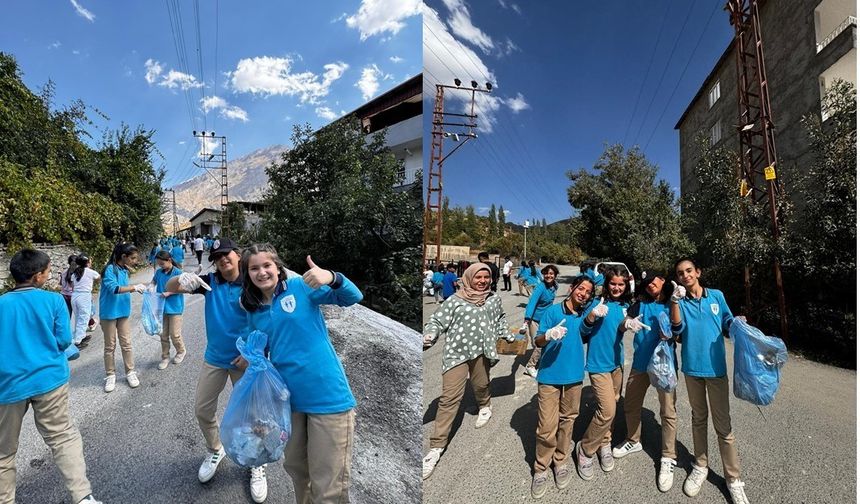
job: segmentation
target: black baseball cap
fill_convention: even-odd
[[[239,253],[240,249],[231,239],[227,238],[221,238],[218,247],[210,251],[208,259],[210,262],[214,262],[214,255],[224,253],[229,253],[231,250]]]
[[[655,278],[659,277],[665,281],[667,279],[666,275],[657,271],[650,271],[646,272],[643,272],[643,277],[641,285],[646,286],[650,284]]]

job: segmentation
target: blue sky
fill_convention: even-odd
[[[3,2],[4,26],[0,34],[0,50],[15,55],[28,87],[36,92],[50,77],[56,84],[55,105],[62,106],[77,98],[107,114],[109,122],[91,113],[95,126],[90,133],[99,141],[102,130],[118,128],[122,122],[155,130],[155,140],[167,170],[165,188],[201,173],[190,164],[199,147],[191,130],[213,131],[228,138],[228,157],[232,159],[273,144],[288,144],[293,124],[308,122],[318,128],[422,71],[420,4],[414,0],[340,0],[315,3],[272,1],[254,3],[180,0],[156,1],[62,0],[49,3],[15,0]],[[181,65],[173,34],[181,17],[186,63]],[[198,59],[198,18],[200,43]]]
[[[658,176],[679,187],[679,142],[675,124],[734,35],[722,0],[633,0],[598,2],[526,2],[522,0],[428,0],[424,17],[425,111],[425,148],[429,160],[434,83],[452,84],[455,76],[465,82],[490,80],[495,86],[492,94],[480,102],[478,138],[469,142],[445,161],[443,193],[456,205],[472,204],[485,215],[490,204],[503,205],[509,222],[546,218],[548,223],[570,216],[572,210],[566,200],[567,170],[592,167],[608,143],[638,144],[651,162],[659,167]],[[446,94],[446,111],[462,112],[463,103],[455,97],[469,95],[456,91]],[[447,140],[444,148],[447,153],[456,145]]]

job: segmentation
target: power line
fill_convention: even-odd
[[[658,84],[646,110],[643,120],[633,140],[637,140],[649,114],[655,98],[659,92],[660,86],[662,83],[675,51],[682,34],[690,18],[696,1],[690,1],[689,3],[690,7],[687,13],[684,23],[678,33],[673,45],[672,51],[667,59]]]

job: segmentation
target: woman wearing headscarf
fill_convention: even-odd
[[[467,379],[471,379],[474,394],[480,408],[475,424],[476,429],[485,426],[492,415],[490,404],[489,371],[492,361],[498,360],[495,341],[509,335],[500,297],[490,291],[492,276],[489,266],[483,263],[476,263],[466,269],[461,279],[463,287],[445,301],[424,327],[424,345],[430,347],[442,334],[446,335],[442,359],[442,393],[439,399],[433,434],[430,443],[430,450],[423,460],[423,478],[429,478],[447,445],[449,433],[463,396]]]

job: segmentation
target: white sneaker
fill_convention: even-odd
[[[480,408],[475,424],[475,428],[480,428],[487,424],[490,419],[492,415],[491,407],[488,406]]]
[[[90,494],[79,502],[78,504],[103,504],[102,501],[97,500]]]
[[[443,448],[431,448],[427,455],[423,459],[422,478],[427,479],[431,475],[437,464],[444,450]]]
[[[538,373],[537,369],[535,367],[531,366],[527,366],[525,369],[525,373],[535,379],[537,379]]]
[[[633,453],[637,452],[642,451],[642,446],[640,442],[625,441],[622,445],[615,447],[612,451],[613,457],[618,458],[622,458],[627,455]]]
[[[251,468],[250,486],[250,490],[252,498],[255,503],[261,503],[265,501],[267,496],[267,481],[265,471],[265,465],[259,467]]]
[[[744,487],[744,483],[739,480],[735,480],[734,482],[728,485],[733,504],[750,504],[750,502],[745,494]]]
[[[178,353],[174,356],[173,361],[174,364],[181,364],[186,356],[186,352],[181,352],[183,353]]]
[[[658,489],[662,492],[666,492],[670,490],[673,485],[674,477],[673,471],[676,466],[676,460],[662,456],[660,469],[658,477]]]
[[[164,358],[159,362],[158,366],[157,366],[159,370],[163,370],[167,368],[170,360],[168,358]]]
[[[695,497],[700,491],[702,485],[706,479],[708,474],[708,467],[700,467],[694,464],[691,473],[687,476],[683,488],[684,493],[690,497]]]
[[[201,483],[205,483],[212,479],[216,471],[218,466],[225,456],[225,452],[222,446],[217,452],[209,453],[202,463],[198,471],[198,479]]]
[[[116,379],[115,375],[108,375],[105,379],[104,391],[107,393],[111,392],[115,389]]]
[[[140,384],[139,380],[135,371],[130,371],[126,376],[128,384],[129,384],[130,388],[135,388],[139,386]]]

